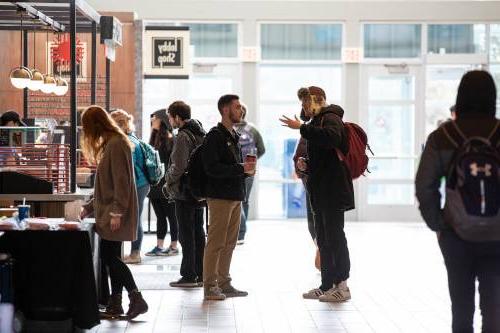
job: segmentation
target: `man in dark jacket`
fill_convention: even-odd
[[[187,168],[190,155],[195,148],[202,143],[205,133],[199,121],[191,119],[191,111],[190,106],[181,101],[176,101],[169,106],[168,111],[169,120],[172,126],[179,129],[170,158],[170,163],[166,175],[166,188],[170,198],[175,200],[175,211],[179,228],[179,238],[182,248],[182,259],[180,271],[181,277],[178,281],[171,282],[169,286],[176,287],[201,287],[203,279],[203,261],[205,242],[205,235],[203,227],[203,209],[184,194],[181,189],[181,179]]]
[[[231,278],[229,273],[232,254],[236,245],[240,223],[241,203],[245,198],[245,176],[255,174],[255,162],[247,162],[243,163],[239,143],[239,136],[234,130],[234,125],[241,122],[242,112],[238,95],[223,95],[218,102],[218,108],[222,118],[221,122],[207,134],[202,153],[204,169],[207,175],[206,188],[205,188],[209,212],[209,227],[204,259],[204,300],[223,300],[227,297],[247,296],[248,292],[236,290],[231,284]]]
[[[447,121],[429,135],[419,166],[416,178],[416,193],[421,214],[430,229],[436,232],[438,240],[447,270],[449,291],[452,305],[452,332],[473,332],[473,321],[475,305],[476,278],[479,282],[480,304],[483,319],[482,332],[498,332],[500,324],[500,242],[471,242],[461,239],[444,218],[442,209],[440,188],[442,179],[447,176],[457,147],[449,136],[456,124],[465,137],[478,137],[489,138],[494,146],[500,149],[500,129],[494,130],[499,121],[495,119],[496,105],[496,89],[492,78],[486,71],[472,71],[465,74],[459,86],[455,108],[456,120]]]
[[[313,87],[299,89],[298,94],[304,108],[310,108],[313,115],[311,122],[303,125],[298,118],[292,119],[285,116],[280,120],[286,126],[293,129],[300,129],[300,134],[307,142],[307,161],[299,159],[297,167],[308,174],[307,186],[313,211],[318,245],[321,259],[321,286],[303,294],[304,298],[330,302],[341,302],[350,299],[351,295],[346,282],[349,276],[350,266],[349,252],[344,231],[344,212],[354,208],[354,199],[352,181],[348,170],[338,157],[337,150],[346,155],[348,151],[348,144],[342,120],[344,112],[340,106],[334,105],[326,105],[326,96],[322,88]]]

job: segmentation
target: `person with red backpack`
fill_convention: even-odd
[[[499,332],[500,324],[500,121],[495,118],[496,108],[496,90],[494,80],[487,71],[474,70],[467,73],[463,76],[459,86],[455,105],[456,119],[447,121],[429,135],[421,159],[415,181],[417,197],[421,214],[429,228],[436,233],[448,275],[448,284],[452,307],[452,332],[473,332],[473,322],[475,307],[476,279],[479,283],[482,332]],[[446,179],[446,195],[444,207],[441,206],[440,186],[442,178]]]
[[[298,168],[308,176],[307,186],[313,211],[318,246],[320,251],[321,263],[321,285],[303,294],[305,299],[318,299],[325,302],[341,302],[349,300],[351,296],[347,283],[350,270],[350,260],[346,237],[344,231],[344,212],[354,208],[354,194],[351,174],[346,164],[341,160],[341,156],[346,156],[349,151],[349,142],[342,119],[344,112],[340,106],[332,104],[327,106],[325,91],[318,87],[312,86],[308,88],[301,88],[298,93],[304,109],[312,111],[312,120],[304,125],[296,116],[294,120],[283,115],[280,120],[284,126],[294,129],[300,129],[300,133],[307,143],[307,159],[299,159]]]

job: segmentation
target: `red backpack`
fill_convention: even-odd
[[[350,172],[351,177],[353,180],[358,178],[362,175],[365,176],[365,172],[370,172],[368,169],[368,163],[369,159],[367,155],[366,150],[368,149],[372,155],[374,155],[368,143],[367,133],[357,124],[346,122],[344,126],[348,142],[348,152],[345,156],[339,149],[335,149],[340,160],[344,162]]]
[[[337,148],[335,149],[339,160],[344,162],[350,172],[351,177],[353,180],[358,178],[362,175],[365,176],[365,172],[371,173],[368,169],[368,163],[369,159],[366,153],[367,148],[373,156],[374,155],[368,143],[367,133],[357,124],[348,122],[344,123],[340,117],[336,115],[340,120],[343,123],[348,142],[348,152],[346,156]],[[321,126],[324,124],[322,119]]]

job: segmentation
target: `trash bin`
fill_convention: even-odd
[[[307,216],[306,201],[306,193],[302,184],[296,174],[293,159],[298,139],[286,139],[284,147],[284,159],[283,178],[289,182],[283,184],[283,210],[285,213],[287,218],[304,218]],[[295,183],[289,181],[299,181]]]

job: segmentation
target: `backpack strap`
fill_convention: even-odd
[[[452,120],[447,123],[446,123],[441,127],[444,133],[450,142],[457,148],[463,145],[467,138],[460,129],[456,123],[457,122]]]
[[[497,120],[496,124],[490,134],[489,133],[488,139],[493,147],[498,148],[500,148],[500,120]]]
[[[188,129],[181,129],[182,132],[186,133],[189,138],[192,142],[193,146],[196,146],[196,139],[193,133]]]

